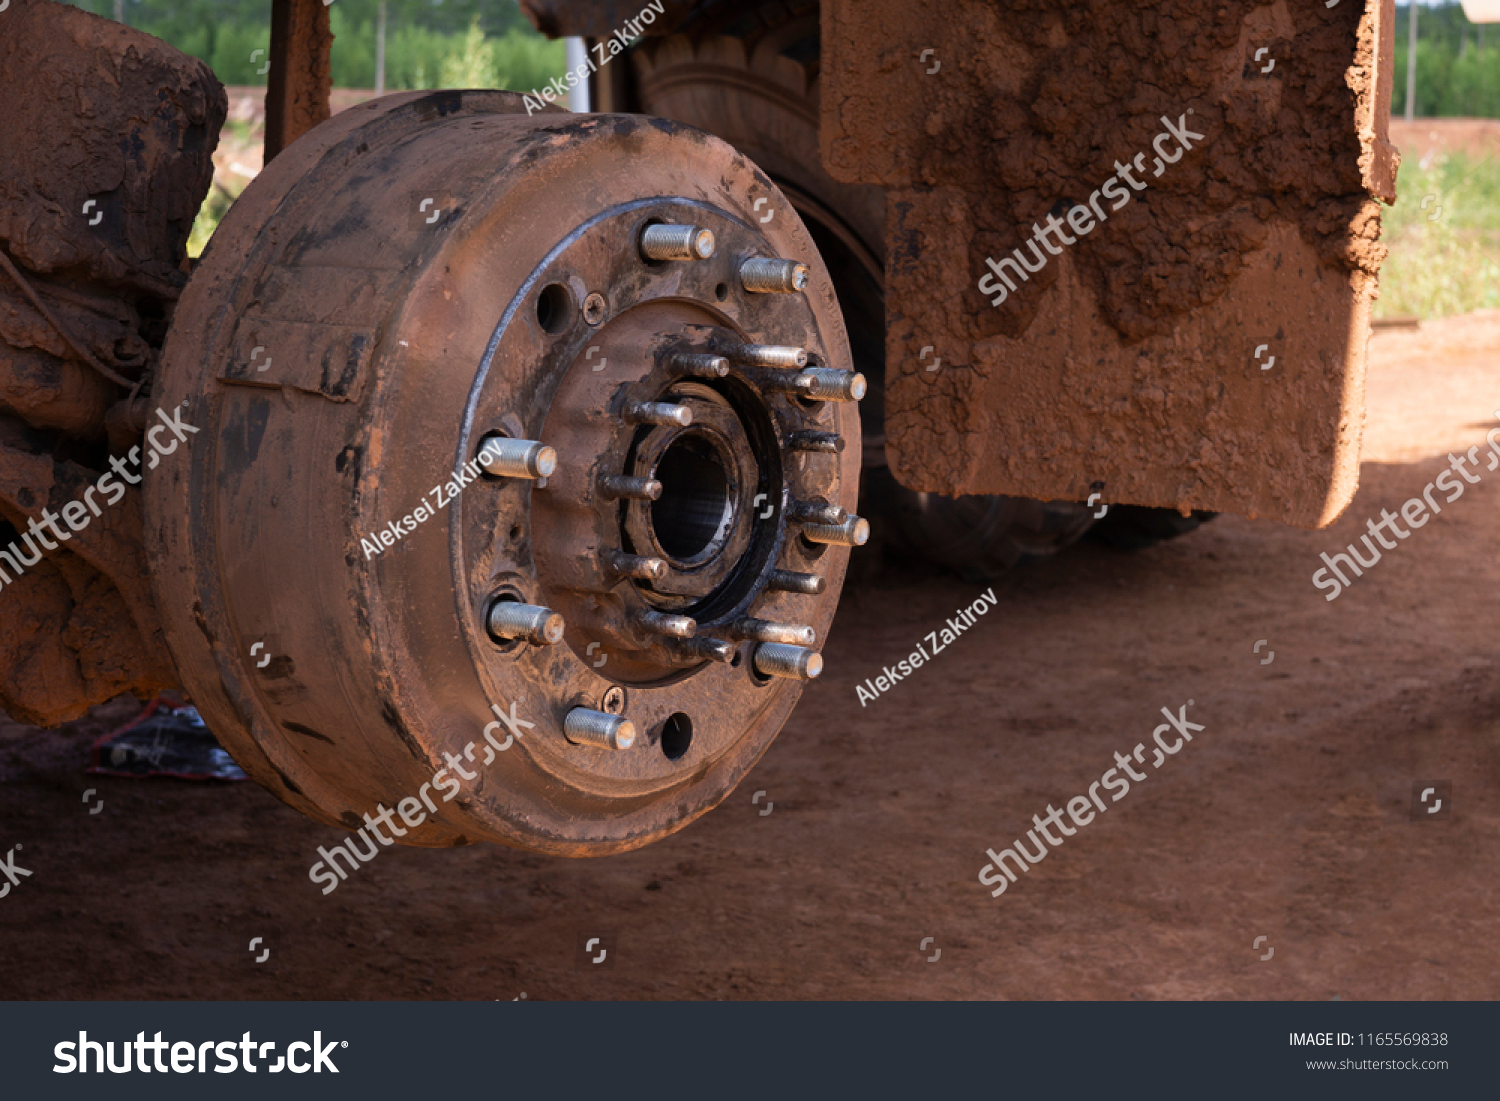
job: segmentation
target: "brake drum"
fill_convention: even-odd
[[[856,516],[861,378],[851,371],[848,342],[826,270],[796,213],[766,177],[728,145],[692,128],[647,117],[533,113],[510,93],[431,92],[394,95],[345,111],[280,154],[235,204],[198,265],[177,310],[152,399],[195,427],[189,462],[166,464],[147,478],[146,511],[158,603],[183,684],[216,735],[251,776],[312,818],[357,829],[382,806],[421,820],[401,841],[434,847],[483,840],[576,857],[629,850],[670,833],[722,801],[769,745],[820,662],[851,548],[869,528]]]

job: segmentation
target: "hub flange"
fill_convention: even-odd
[[[413,811],[403,843],[439,845],[486,839],[564,855],[597,855],[636,847],[673,831],[722,800],[765,749],[822,659],[743,628],[753,621],[827,636],[849,549],[803,536],[811,521],[855,506],[860,448],[857,408],[834,392],[856,389],[838,308],[812,241],[775,186],[728,146],[689,128],[634,116],[526,115],[518,96],[444,92],[391,96],[343,113],[282,153],[242,197],[218,231],[177,312],[158,388],[164,402],[186,402],[196,426],[193,460],[146,488],[166,632],[184,680],[214,731],[252,776],[313,817],[355,828],[382,806]],[[746,289],[739,273],[757,257],[805,265],[807,287],[778,294]],[[805,366],[769,367],[747,348],[803,349]],[[251,659],[257,641],[273,661]]]

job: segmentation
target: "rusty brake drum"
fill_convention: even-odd
[[[828,275],[796,213],[767,177],[725,143],[690,127],[638,116],[527,114],[518,95],[441,91],[390,96],[343,112],[278,155],[231,210],[195,272],[175,316],[153,400],[196,426],[187,463],[163,464],[145,486],[157,600],[182,681],[219,738],[253,777],[312,818],[356,828],[382,805],[420,822],[402,841],[445,846],[484,839],[574,857],[625,851],[666,835],[719,803],[765,750],[817,669],[848,559],[869,528],[856,516],[861,392]]]

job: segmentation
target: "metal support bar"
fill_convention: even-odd
[[[330,116],[332,34],[328,7],[320,0],[272,0],[270,60],[266,100],[266,121],[263,161],[267,162],[303,134]]]

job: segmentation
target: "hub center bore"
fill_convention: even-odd
[[[718,442],[700,430],[686,430],[675,437],[651,473],[662,486],[662,496],[649,506],[650,526],[656,542],[675,566],[686,567],[700,564],[723,549],[735,519],[734,496]]]
[[[622,545],[637,554],[659,558],[664,566],[660,575],[637,587],[642,598],[653,607],[704,620],[712,617],[711,608],[731,606],[751,596],[782,534],[773,509],[753,509],[757,501],[780,501],[786,493],[785,467],[774,409],[743,383],[726,379],[715,383],[685,382],[671,387],[672,400],[693,415],[691,427],[654,427],[635,440],[626,467],[636,475],[661,485],[661,495],[653,501],[638,500],[627,503],[620,527]]]

